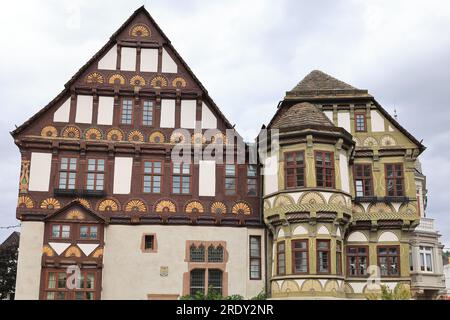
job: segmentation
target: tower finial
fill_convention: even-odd
[[[398,117],[397,112],[395,107],[394,110],[394,116],[395,120],[398,120]]]

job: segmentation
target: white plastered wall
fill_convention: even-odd
[[[323,111],[323,112],[332,123],[334,123],[333,118],[333,111],[327,110],[325,111]]]
[[[104,96],[99,96],[98,112],[97,123],[100,125],[112,125],[113,121],[114,105],[114,97]]]
[[[43,246],[44,222],[23,221],[21,225],[19,251],[17,269],[16,287],[15,300],[35,300],[39,299],[40,280],[41,270],[42,246]]]
[[[181,108],[180,123],[180,127],[183,128],[189,129],[193,129],[195,128],[196,120],[196,109],[197,101],[195,100],[181,100]]]
[[[132,176],[133,158],[129,157],[115,157],[114,166],[114,177],[113,194],[129,194],[131,191],[131,180]]]
[[[122,49],[121,47],[121,60],[120,69],[126,71],[135,71],[136,69],[136,48],[123,47]]]
[[[201,116],[202,128],[205,129],[216,129],[217,127],[217,119],[213,113],[207,105],[203,102],[202,103],[202,118]]]
[[[133,299],[138,300],[147,299],[147,294],[168,294],[183,295],[183,274],[188,271],[188,265],[186,261],[186,241],[192,240],[205,241],[226,241],[226,249],[229,255],[226,271],[228,275],[228,294],[239,294],[248,298],[256,295],[264,289],[264,263],[262,263],[262,280],[249,280],[249,258],[248,254],[249,242],[249,235],[260,235],[263,242],[264,236],[264,229],[255,229],[223,227],[176,226],[176,233],[173,226],[150,225],[144,226],[109,225],[105,231],[104,265],[102,278],[103,284],[102,299]],[[142,253],[141,248],[141,240],[144,233],[156,234],[157,253]],[[166,277],[160,275],[160,270],[163,266],[168,268],[168,273]],[[265,253],[264,242],[262,248],[261,254]]]
[[[351,132],[350,125],[350,113],[346,111],[340,111],[342,112],[338,112],[338,126],[344,128],[346,131]]]
[[[160,127],[163,128],[174,128],[175,126],[175,100],[171,99],[162,99],[161,102],[161,110]]]
[[[53,119],[54,122],[69,122],[71,100],[71,99],[70,97],[68,98],[67,98],[65,102],[55,111]]]
[[[373,132],[381,132],[385,131],[384,120],[384,119],[381,115],[377,110],[371,110],[371,127]]]
[[[117,56],[117,45],[115,45],[99,60],[98,65],[98,69],[109,70],[116,70]]]
[[[278,159],[277,155],[273,155],[269,157],[264,161],[264,195],[267,195],[278,191]]]
[[[169,73],[176,73],[178,72],[177,65],[175,62],[166,50],[166,49],[163,48],[162,57],[162,72]]]
[[[77,95],[76,112],[75,122],[78,123],[85,123],[90,124],[92,123],[93,101],[93,96],[87,95]]]
[[[199,196],[215,196],[216,178],[216,162],[212,160],[200,160],[199,163]]]
[[[141,51],[141,58],[140,71],[145,72],[157,72],[158,64],[158,49],[152,49],[142,48]]]
[[[29,191],[42,191],[47,192],[49,189],[50,175],[51,171],[51,167],[52,153],[41,153],[33,152],[31,155],[30,173],[29,184]]]
[[[349,194],[350,190],[350,185],[349,172],[348,159],[346,154],[345,151],[340,151],[339,156],[339,163],[341,179],[341,189]]]

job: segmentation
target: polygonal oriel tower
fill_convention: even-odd
[[[269,124],[268,154],[264,161],[263,199],[264,207],[264,220],[270,231],[267,244],[269,293],[272,298],[363,298],[383,284],[393,288],[400,282],[407,289],[410,285],[408,240],[419,220],[414,179],[414,161],[425,148],[389,115],[366,90],[357,89],[320,71],[312,71],[291,91],[287,93]],[[269,146],[275,136],[279,141],[279,149]]]

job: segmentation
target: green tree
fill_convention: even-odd
[[[0,300],[8,298],[8,296],[11,300],[14,296],[15,290],[16,277],[17,269],[17,263],[18,251],[16,246],[10,246],[6,247],[0,248]]]
[[[408,287],[401,283],[398,283],[393,290],[389,289],[386,285],[381,285],[381,292],[377,293],[372,293],[365,295],[368,300],[407,300],[411,299],[411,293],[409,287]]]

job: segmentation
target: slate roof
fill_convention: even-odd
[[[293,97],[303,96],[314,97],[333,97],[338,96],[345,97],[343,96],[352,97],[371,97],[366,90],[356,88],[323,72],[319,70],[313,70],[306,76],[290,91],[286,92],[286,99]]]
[[[11,234],[4,242],[0,244],[0,249],[5,249],[9,247],[14,246],[18,247],[20,238],[20,233],[16,231],[15,231],[11,233]]]
[[[358,89],[323,72],[319,70],[313,70],[296,85],[292,90],[293,91],[316,90],[353,90]]]
[[[276,129],[296,127],[298,126],[305,127],[311,126],[312,127],[330,127],[335,128],[335,126],[329,119],[316,105],[306,102],[302,102],[289,107],[286,111],[281,113],[273,122],[270,128],[276,128]]]

